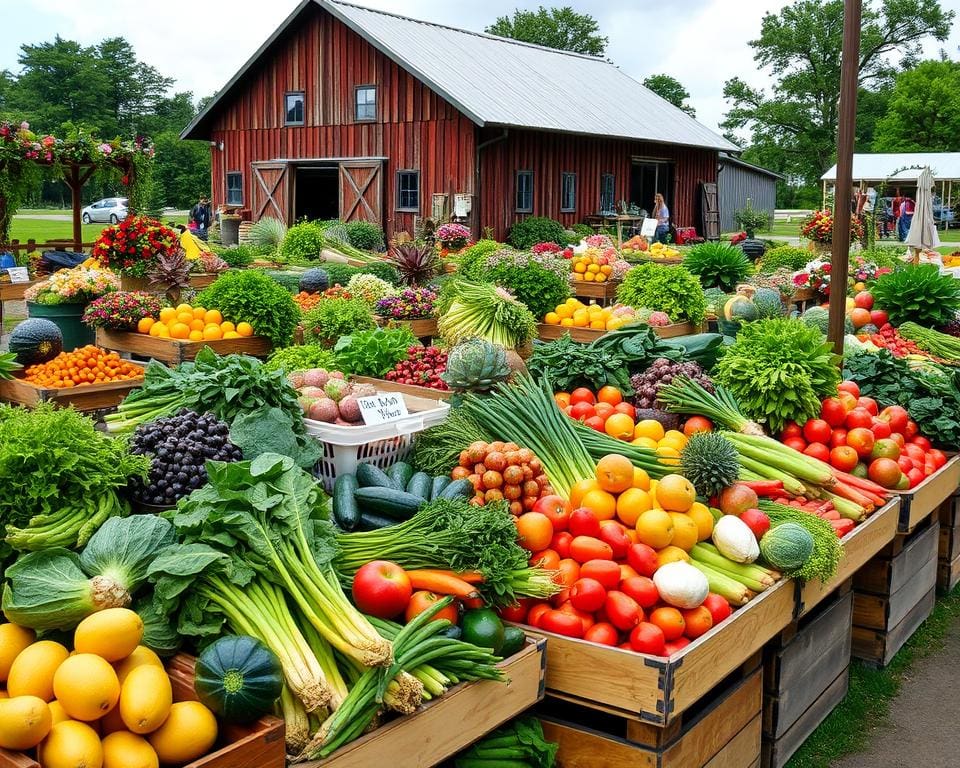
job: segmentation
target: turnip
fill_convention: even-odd
[[[308,386],[320,388],[322,389],[326,384],[330,377],[330,374],[324,369],[313,368],[304,372],[303,377],[303,383]]]

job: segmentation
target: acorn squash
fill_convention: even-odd
[[[281,692],[283,681],[281,666],[276,656],[260,640],[244,635],[223,637],[216,640],[201,653],[196,663],[195,680],[195,690],[201,702],[226,721],[237,723],[249,723],[269,712]]]
[[[41,318],[30,318],[18,324],[11,333],[8,348],[10,352],[16,353],[16,361],[21,364],[27,365],[45,362],[57,356],[63,350],[63,338],[61,330],[56,324],[49,320]]]

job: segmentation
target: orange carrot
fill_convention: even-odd
[[[427,590],[438,594],[455,596],[464,600],[478,598],[479,594],[475,587],[461,578],[441,570],[422,569],[420,570],[408,570],[407,574],[415,590]]]

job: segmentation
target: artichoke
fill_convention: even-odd
[[[449,351],[445,372],[440,377],[451,389],[463,391],[481,391],[490,389],[495,383],[506,380],[511,373],[504,348],[482,339],[472,338],[458,344]]]

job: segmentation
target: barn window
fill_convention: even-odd
[[[376,118],[376,87],[371,85],[357,86],[355,92],[355,121],[374,121]]]
[[[606,173],[601,175],[601,199],[600,201],[601,213],[611,213],[615,212],[615,178],[614,174]]]
[[[285,93],[285,125],[289,126],[304,125],[304,106],[305,100],[303,91]]]
[[[401,170],[397,172],[397,200],[396,207],[398,211],[419,212],[420,208],[420,172],[415,170]]]
[[[571,172],[565,172],[561,174],[561,203],[560,212],[574,212],[576,207],[576,174]]]
[[[230,172],[226,174],[226,183],[227,187],[226,202],[227,205],[238,206],[243,204],[242,179],[242,172]]]
[[[515,208],[517,213],[532,213],[533,209],[533,171],[517,171],[516,176],[516,203]]]

